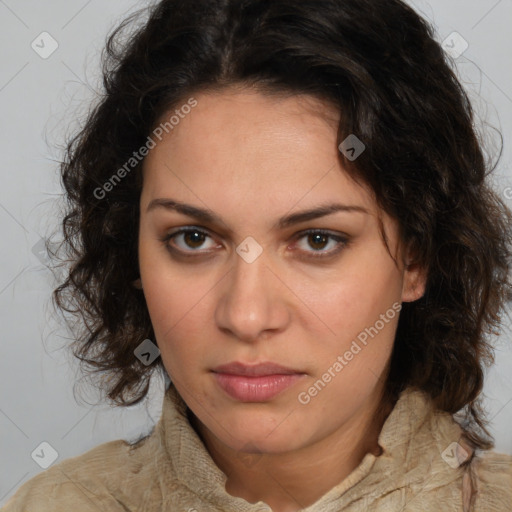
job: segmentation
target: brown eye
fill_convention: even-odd
[[[348,241],[347,237],[333,234],[328,232],[313,230],[303,232],[298,238],[298,240],[305,240],[306,244],[299,244],[301,252],[310,253],[311,257],[324,257],[331,256],[338,253],[347,245]],[[331,250],[323,250],[329,246]]]
[[[185,253],[193,253],[195,252],[200,253],[216,246],[212,241],[210,246],[203,246],[208,239],[212,238],[205,232],[195,228],[184,228],[168,235],[161,241],[166,242],[172,241],[172,244],[166,244],[169,249]],[[200,251],[196,249],[204,249]]]
[[[193,231],[183,232],[183,239],[189,248],[198,248],[203,244],[206,237],[204,233],[195,230]]]
[[[308,243],[309,241],[311,247],[317,250],[323,249],[328,242],[329,237],[325,235],[321,234],[309,234],[308,237]]]

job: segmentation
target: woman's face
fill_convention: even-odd
[[[163,362],[175,386],[208,433],[234,451],[255,447],[266,453],[293,451],[325,439],[363,415],[379,399],[384,383],[384,373],[391,354],[401,302],[417,299],[423,291],[418,272],[404,269],[399,255],[397,223],[380,212],[391,253],[398,258],[398,267],[386,249],[379,228],[377,205],[369,192],[349,179],[339,162],[336,135],[338,116],[327,105],[310,97],[296,96],[284,99],[252,92],[226,91],[196,95],[197,105],[166,133],[146,157],[140,206],[139,259],[143,290]]]

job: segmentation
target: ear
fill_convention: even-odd
[[[412,251],[408,251],[407,257],[406,257],[404,270],[402,292],[402,302],[412,302],[419,299],[424,295],[426,286],[427,276],[428,273],[426,268],[422,265],[414,261]]]
[[[137,289],[142,290],[142,283],[140,278],[139,278],[134,281],[132,281],[132,286]]]

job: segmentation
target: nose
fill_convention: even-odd
[[[279,278],[277,270],[270,268],[264,251],[256,260],[249,263],[235,253],[235,261],[231,270],[226,277],[215,312],[215,320],[220,330],[246,343],[252,343],[271,333],[277,333],[285,330],[290,320],[290,305],[287,299],[292,294],[283,281]]]

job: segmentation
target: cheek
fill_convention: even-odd
[[[139,263],[144,295],[155,332],[163,339],[174,330],[179,323],[187,320],[189,314],[193,312],[200,299],[207,291],[207,284],[201,279],[196,279],[192,284],[173,263],[162,242],[153,240],[143,232],[141,232],[139,250]]]
[[[307,298],[305,302],[310,309],[315,312],[328,333],[335,334],[337,338],[346,340],[377,321],[381,314],[385,314],[395,302],[400,302],[402,281],[400,272],[389,257],[385,258],[368,258],[362,257],[358,254],[352,261],[345,260],[345,264],[337,275],[328,280],[319,281],[317,286],[312,288],[310,283],[298,291],[297,295]]]
[[[195,345],[192,341],[199,338],[202,332],[204,338],[206,312],[204,308],[206,301],[205,295],[194,291],[187,291],[186,287],[180,286],[179,280],[173,279],[172,283],[161,280],[145,282],[144,287],[144,292],[148,309],[157,339],[163,350],[174,350],[184,344],[178,342],[185,336],[189,341],[187,350],[192,351]],[[203,303],[200,302],[203,297]]]
[[[166,369],[175,376],[197,370],[207,354],[208,332],[207,319],[213,315],[205,310],[209,304],[208,295],[211,291],[211,286],[206,286],[198,282],[196,286],[191,286],[175,274],[171,276],[163,276],[156,271],[156,266],[146,272],[144,283],[144,294],[159,349]]]

